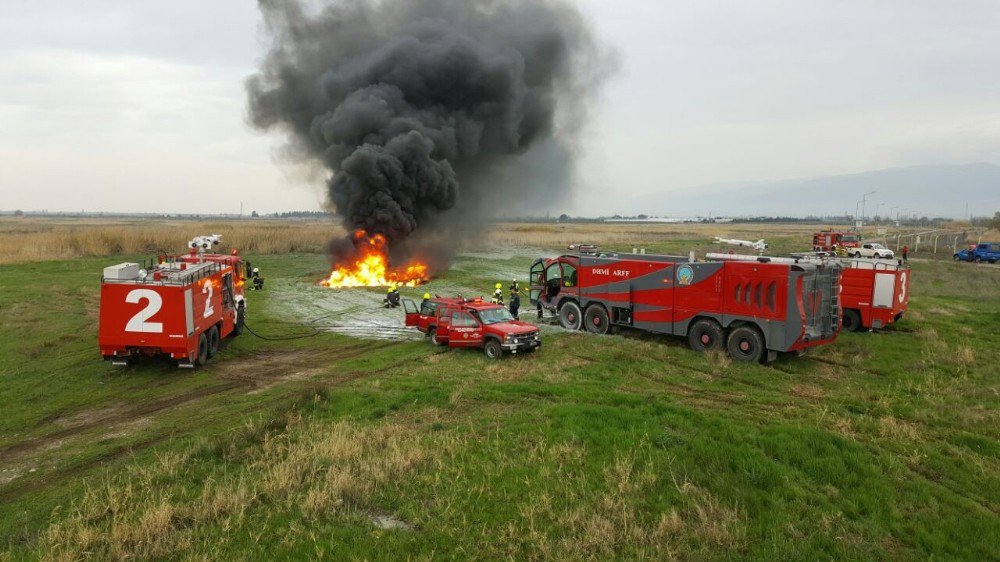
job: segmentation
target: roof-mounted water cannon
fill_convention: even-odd
[[[596,254],[598,250],[597,246],[593,244],[571,244],[566,248],[571,251],[576,251],[581,254]]]
[[[188,245],[192,253],[204,254],[208,250],[221,243],[221,235],[213,234],[209,235],[198,236],[189,241]]]

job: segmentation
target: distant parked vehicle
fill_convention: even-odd
[[[1000,243],[981,243],[971,248],[962,250],[954,254],[955,261],[970,261],[978,263],[985,261],[989,263],[996,263],[1000,258]]]
[[[849,250],[859,247],[861,239],[860,234],[852,231],[845,231],[823,230],[813,234],[813,252],[826,251],[833,251],[836,249],[845,248]]]
[[[864,257],[865,258],[888,259],[893,259],[895,255],[893,251],[878,243],[863,243],[858,247],[850,251],[852,256],[856,258]]]

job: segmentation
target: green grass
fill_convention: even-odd
[[[371,343],[329,334],[282,343],[240,337],[204,370],[186,371],[149,361],[123,372],[99,360],[96,348],[97,274],[108,258],[7,266],[0,269],[0,412],[0,462],[22,474],[0,487],[0,536],[10,558],[136,557],[397,559],[402,558],[592,558],[989,559],[1000,541],[1000,462],[997,365],[1000,360],[1000,271],[963,264],[916,262],[910,315],[890,331],[847,335],[809,356],[760,367],[692,353],[680,340],[633,333],[602,337],[563,333],[547,335],[541,352],[492,363],[473,351],[443,351],[424,342]],[[319,255],[257,257],[270,279],[310,280],[325,268]],[[447,278],[458,285],[487,287],[495,281],[478,272],[529,266],[530,258],[509,261],[467,260]],[[301,327],[282,323],[268,293],[250,294],[255,330],[270,334],[301,332]],[[381,529],[371,522],[376,515],[405,521],[407,529]],[[672,242],[657,251],[682,252],[701,241]]]

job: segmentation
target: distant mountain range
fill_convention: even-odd
[[[624,213],[666,216],[827,216],[853,214],[864,193],[876,191],[867,198],[866,215],[873,216],[878,203],[882,201],[879,211],[882,216],[895,216],[894,206],[909,209],[908,214],[921,216],[959,218],[966,216],[966,207],[973,216],[991,215],[1000,209],[1000,166],[987,163],[962,165],[939,165],[896,168],[852,174],[774,181],[716,184],[681,190],[673,190],[639,196],[626,201],[621,207]]]

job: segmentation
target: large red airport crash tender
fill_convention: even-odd
[[[586,329],[595,333],[607,333],[612,326],[630,327],[658,333],[686,336],[692,348],[703,351],[723,348],[735,359],[745,361],[774,360],[779,352],[790,352],[834,342],[840,329],[839,287],[841,270],[840,264],[789,264],[729,261],[696,261],[692,257],[604,252],[593,246],[570,246],[578,252],[551,259],[537,259],[530,271],[532,302],[556,313],[562,326],[568,329]]]
[[[143,264],[124,263],[104,268],[101,286],[98,344],[102,356],[116,364],[125,365],[133,358],[141,356],[166,355],[183,367],[203,365],[217,352],[223,339],[242,333],[245,312],[244,287],[248,266],[234,250],[231,254],[211,254],[205,252],[219,242],[219,235],[197,237],[189,243],[190,253],[177,256],[160,256]]]

